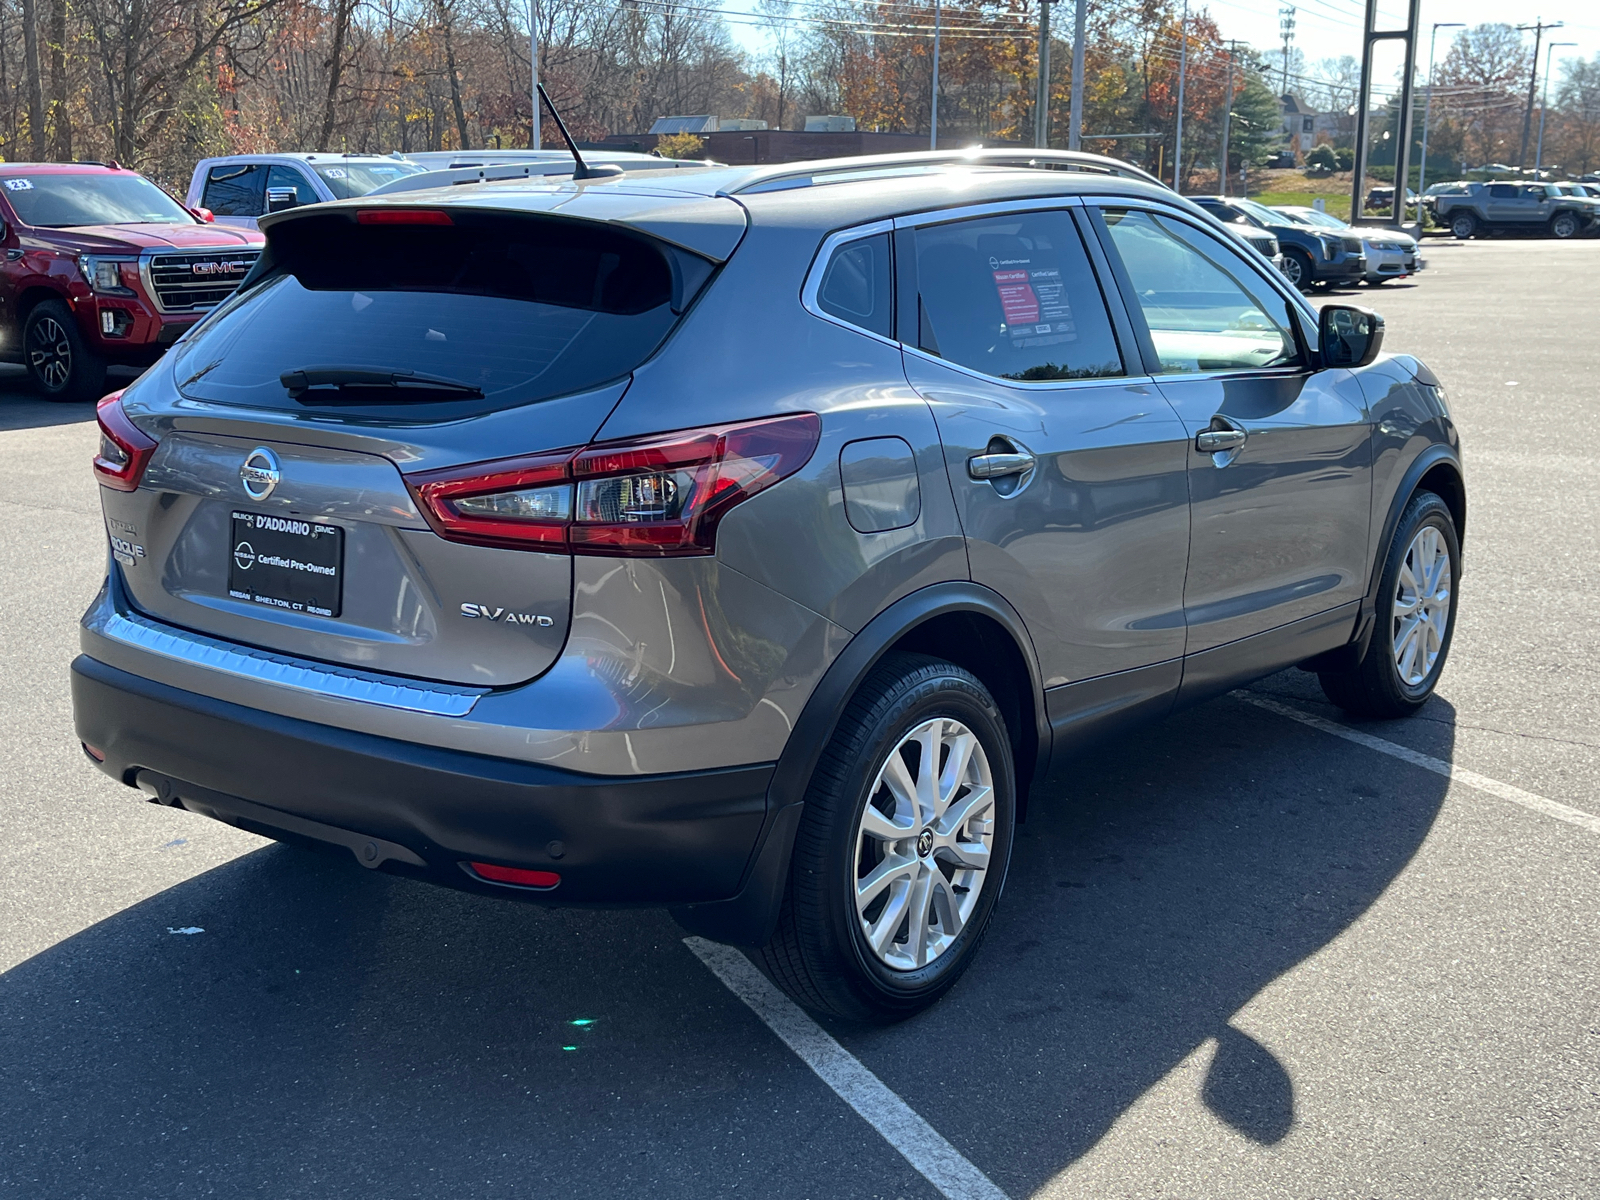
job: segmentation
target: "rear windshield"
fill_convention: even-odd
[[[0,165],[0,184],[19,221],[31,227],[72,227],[111,224],[194,224],[196,219],[164,191],[140,175],[111,173],[47,174],[7,177]]]
[[[711,263],[648,238],[581,221],[457,211],[452,225],[362,225],[348,212],[299,218],[269,228],[266,276],[230,300],[184,343],[175,367],[180,390],[191,398],[239,406],[314,411],[374,419],[436,421],[518,405],[591,388],[627,375],[655,351],[711,268]]]
[[[329,165],[310,164],[337,199],[348,199],[364,196],[380,186],[400,178],[421,172],[422,168],[410,163],[359,163],[343,162]]]

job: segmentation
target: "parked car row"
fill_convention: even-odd
[[[1282,249],[1281,270],[1293,285],[1304,290],[1315,285],[1375,285],[1412,275],[1423,268],[1416,239],[1403,232],[1388,228],[1352,227],[1334,216],[1309,207],[1287,206],[1274,208],[1246,198],[1219,196],[1199,196],[1190,198],[1231,230],[1248,229],[1272,234]]]
[[[1490,234],[1535,234],[1561,239],[1600,235],[1600,185],[1580,182],[1530,183],[1454,181],[1429,186],[1421,202],[1459,240]]]

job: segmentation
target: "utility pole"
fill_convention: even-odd
[[[1296,20],[1296,9],[1292,6],[1286,6],[1279,9],[1280,21],[1280,35],[1283,43],[1282,56],[1282,74],[1280,95],[1288,93],[1287,83],[1290,49],[1295,36]]]
[[[1083,119],[1086,24],[1088,0],[1076,0],[1075,8],[1070,111],[1069,141],[1068,148],[1074,151],[1080,150]]]
[[[529,44],[530,48],[532,119],[530,137],[530,149],[541,149],[541,105],[539,93],[538,42],[537,22],[538,18],[538,0],[529,0],[530,34]]]
[[[1534,26],[1518,26],[1518,31],[1535,31],[1536,37],[1530,76],[1530,81],[1519,155],[1517,166],[1519,174],[1526,164],[1526,152],[1530,138],[1532,113],[1536,92],[1538,74],[1537,67],[1537,56],[1541,47],[1542,33],[1545,28],[1557,29],[1563,27],[1563,22],[1544,23],[1541,16]]]
[[[1050,71],[1050,12],[1051,0],[1040,0],[1037,94],[1036,98],[1034,144],[1038,148],[1048,148],[1049,131]]]
[[[1221,140],[1221,154],[1219,166],[1219,181],[1221,194],[1225,196],[1229,194],[1229,153],[1233,96],[1234,64],[1238,40],[1229,40],[1228,71],[1228,80],[1224,98],[1224,109]]]
[[[1437,29],[1447,27],[1464,27],[1464,22],[1433,23],[1431,34],[1428,75],[1428,89],[1425,103],[1424,124],[1422,133],[1418,193],[1419,197],[1426,193],[1427,150],[1431,113],[1431,100],[1434,87],[1434,63]]]
[[[930,137],[930,150],[937,150],[938,94],[941,39],[942,10],[940,0],[935,0],[935,27],[932,82]]]
[[[1183,10],[1180,27],[1181,45],[1175,140],[1175,151],[1173,169],[1173,189],[1181,194],[1181,165],[1187,53],[1187,18],[1188,0],[1184,0]]]
[[[1535,180],[1539,180],[1542,161],[1542,148],[1545,124],[1545,115],[1548,104],[1548,93],[1551,70],[1551,60],[1554,48],[1578,46],[1577,42],[1551,42],[1546,49],[1547,56],[1543,95],[1541,102],[1538,136],[1535,165]]]

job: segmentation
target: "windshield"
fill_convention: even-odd
[[[419,173],[424,169],[414,164],[398,162],[347,162],[325,165],[310,164],[337,199],[348,199],[364,196],[380,186],[399,178]]]
[[[263,281],[224,306],[184,343],[175,367],[181,392],[195,399],[248,407],[300,409],[385,420],[443,421],[584,390],[624,377],[654,352],[712,265],[650,239],[580,221],[458,212],[450,225],[360,224],[349,213],[285,221],[269,232],[266,254],[276,265]]]
[[[1345,227],[1345,223],[1332,215],[1312,209],[1297,209],[1293,210],[1281,209],[1276,210],[1292,221],[1306,225],[1335,229],[1341,229]]]
[[[68,174],[43,173],[6,178],[0,166],[0,183],[19,221],[28,226],[50,228],[127,224],[195,224],[196,218],[152,182],[135,174],[92,173]]]
[[[1232,202],[1236,207],[1263,223],[1269,225],[1282,224],[1284,220],[1283,216],[1262,204],[1246,199],[1237,199]]]

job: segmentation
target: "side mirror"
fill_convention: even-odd
[[[214,223],[215,216],[211,209],[196,206],[189,210],[198,220],[208,223]]]
[[[266,210],[268,214],[283,211],[298,206],[298,197],[295,187],[268,187],[266,191]]]
[[[1323,365],[1329,368],[1357,368],[1371,363],[1380,352],[1384,334],[1384,320],[1380,315],[1368,309],[1352,305],[1325,305],[1319,313],[1319,340]]]

